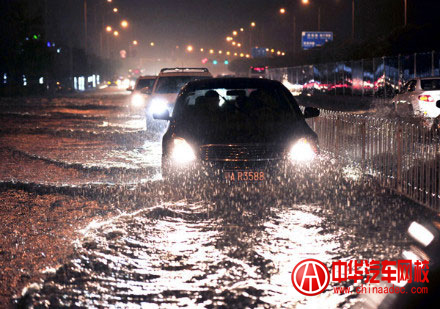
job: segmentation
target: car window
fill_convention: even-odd
[[[411,80],[408,84],[408,86],[407,91],[410,92],[415,91],[417,82],[416,80]]]
[[[189,92],[183,95],[179,100],[174,111],[174,116],[194,114],[204,111],[208,111],[213,115],[221,115],[226,116],[239,113],[249,116],[255,115],[268,114],[281,118],[286,114],[292,117],[299,118],[300,112],[299,108],[294,106],[295,102],[290,101],[286,94],[281,89],[271,88],[210,88],[208,89],[200,89]]]
[[[152,88],[154,84],[155,79],[139,79],[135,89],[138,90],[139,90],[146,87]]]
[[[404,94],[403,93],[407,92],[408,87],[409,83],[408,81],[407,83],[406,83],[401,87],[400,92],[400,93]]]
[[[187,83],[193,80],[211,78],[207,76],[162,76],[164,77],[159,77],[157,83],[155,91],[155,93],[161,94],[172,93],[178,93],[181,88]]]
[[[440,79],[429,79],[425,80],[421,80],[421,87],[422,89],[427,91],[432,90],[440,90]]]

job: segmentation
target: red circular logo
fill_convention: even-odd
[[[296,290],[302,294],[308,296],[312,296],[317,295],[323,292],[327,287],[329,283],[330,279],[330,274],[328,269],[325,264],[318,260],[314,259],[306,259],[297,264],[293,270],[291,277],[292,283]]]

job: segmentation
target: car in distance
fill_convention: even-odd
[[[178,67],[174,68],[162,68],[153,86],[151,96],[147,105],[147,118],[154,113],[159,113],[166,109],[172,111],[178,94],[181,88],[187,83],[194,80],[212,78],[211,74],[207,68],[193,68]]]
[[[129,98],[129,105],[130,111],[142,111],[145,109],[145,105],[149,95],[151,94],[157,76],[141,76],[137,79],[133,88],[127,88],[127,90],[132,92]]]
[[[440,108],[438,108],[436,104],[440,99],[440,77],[431,77],[427,78],[416,78],[409,81],[402,87],[400,91],[393,99],[393,103],[398,114],[405,115],[419,116],[432,119],[438,117],[440,114]]]
[[[265,79],[249,78],[216,78],[189,82],[180,92],[171,118],[168,110],[152,115],[156,119],[169,120],[170,124],[162,139],[162,174],[165,179],[177,177],[182,175],[199,176],[214,174],[222,180],[237,181],[252,181],[265,180],[282,165],[283,170],[299,162],[312,162],[318,153],[318,140],[316,134],[308,125],[304,119],[319,116],[319,110],[312,108],[306,108],[303,115],[291,93],[280,82]]]

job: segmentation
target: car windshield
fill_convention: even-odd
[[[152,88],[152,87],[154,83],[155,79],[140,79],[137,84],[135,89],[138,90],[139,90],[146,87]]]
[[[194,80],[201,79],[205,79],[210,77],[204,76],[162,76],[164,77],[159,77],[156,88],[155,92],[161,94],[174,93],[178,93],[181,88],[187,83]]]
[[[421,80],[421,88],[426,91],[433,90],[440,90],[440,79],[427,79],[425,80]]]
[[[284,117],[286,115],[298,117],[300,111],[296,104],[291,102],[285,92],[281,89],[273,88],[258,87],[254,88],[217,88],[199,89],[189,92],[180,99],[180,105],[176,106],[175,115],[184,114],[184,115],[205,113],[230,117],[238,114],[245,117],[262,118],[267,117],[275,119]]]
[[[273,142],[278,138],[291,131],[297,120],[301,119],[301,112],[292,97],[281,87],[276,87],[265,85],[249,85],[249,87],[239,87],[235,88],[230,84],[230,88],[215,88],[193,89],[183,92],[178,101],[173,113],[176,122],[184,127],[195,136],[202,138],[214,137],[225,142],[229,142],[241,139],[246,142],[268,143]]]

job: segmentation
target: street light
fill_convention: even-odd
[[[253,27],[257,26],[256,25],[256,23],[255,22],[251,22],[250,26]]]
[[[192,52],[193,50],[193,46],[192,45],[188,45],[186,49],[187,49],[188,52]]]
[[[200,52],[204,52],[204,48],[200,48]]]
[[[113,10],[114,13],[117,13],[118,12],[118,8],[115,7]]]
[[[112,0],[107,0],[108,3],[112,3]]]
[[[305,4],[309,4],[309,0],[302,0],[302,3]]]
[[[154,42],[150,42],[150,46],[154,47],[155,45],[155,43]]]
[[[134,44],[132,45],[138,45],[138,41],[136,40],[135,39],[132,43]]]
[[[244,28],[240,28],[240,31],[243,32],[244,30]]]
[[[115,37],[119,36],[119,32],[118,31],[114,31],[113,34]]]
[[[237,36],[238,34],[238,32],[234,30],[233,33],[232,31],[233,36]]]
[[[280,8],[280,11],[279,9],[280,14],[285,14],[286,13],[286,9],[284,8]]]
[[[214,50],[212,49],[210,49],[209,52],[210,54],[214,54]]]
[[[112,27],[111,26],[107,26],[106,29],[107,32],[111,32],[112,31]]]
[[[128,22],[126,20],[122,20],[121,23],[121,27],[123,28],[127,28],[128,26]]]

